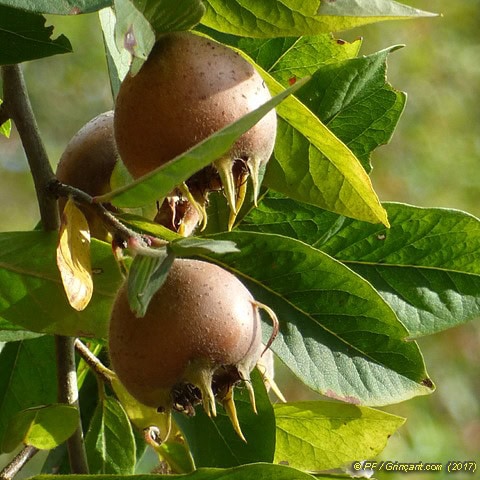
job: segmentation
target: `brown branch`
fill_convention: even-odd
[[[59,219],[57,201],[49,192],[47,187],[55,178],[37,124],[31,105],[20,65],[9,65],[2,67],[2,72],[4,96],[4,105],[14,122],[21,139],[34,182],[43,229],[48,231],[59,230]],[[74,339],[69,337],[56,336],[58,396],[60,402],[75,405],[78,409],[78,394],[76,374]],[[88,473],[88,466],[83,437],[82,425],[79,414],[78,428],[67,443],[72,473]]]
[[[12,460],[0,473],[0,480],[12,480],[15,475],[22,469],[31,458],[37,454],[39,450],[35,447],[31,446],[25,446]]]
[[[58,217],[58,209],[56,200],[49,195],[46,188],[49,182],[55,177],[49,162],[30,103],[22,72],[19,65],[9,65],[2,68],[4,103],[10,117],[14,122],[22,142],[34,181],[43,229],[48,230],[57,230],[59,222]]]
[[[74,338],[70,337],[56,336],[57,377],[58,385],[58,402],[79,407],[78,398],[78,393],[76,373]],[[79,426],[76,431],[67,441],[67,447],[71,470],[75,474],[82,474],[89,473],[88,464],[85,448],[82,427],[79,419]]]

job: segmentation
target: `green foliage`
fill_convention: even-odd
[[[53,27],[45,27],[45,19],[43,16],[0,5],[0,43],[2,47],[0,50],[0,65],[5,65],[23,62],[30,60],[65,53],[69,53],[73,50],[66,36],[62,35],[55,39],[51,39]]]
[[[138,231],[165,240],[166,246],[149,249],[143,244],[120,266],[128,270],[129,299],[135,313],[141,317],[166,276],[175,256],[198,256],[232,271],[248,288],[257,301],[276,312],[280,330],[271,347],[279,359],[305,385],[329,400],[272,405],[261,373],[251,374],[258,413],[253,412],[248,388],[235,389],[235,405],[246,442],[237,436],[224,409],[214,419],[199,409],[194,417],[174,413],[174,439],[160,446],[145,428],[165,428],[163,413],[138,404],[120,385],[114,373],[105,368],[98,373],[113,389],[101,387],[86,422],[86,452],[90,470],[99,480],[138,473],[138,458],[148,443],[181,479],[323,479],[322,471],[344,471],[352,461],[377,456],[405,419],[367,407],[393,404],[435,391],[416,338],[441,331],[480,317],[479,219],[458,211],[380,202],[369,179],[371,152],[389,142],[405,107],[406,97],[386,81],[387,61],[395,46],[358,58],[360,42],[337,41],[330,33],[381,20],[424,17],[431,14],[389,0],[382,2],[357,1],[329,2],[291,0],[179,1],[126,0],[69,2],[0,0],[0,64],[15,63],[71,51],[70,43],[63,35],[54,40],[42,14],[73,14],[99,10],[114,95],[129,67],[134,74],[148,56],[157,36],[166,32],[193,29],[234,48],[258,69],[274,98],[143,178],[131,181],[94,200],[125,208],[143,207],[161,199],[203,167],[224,155],[241,135],[257,123],[271,108],[276,108],[279,123],[274,154],[264,175],[263,196],[255,209],[249,197],[233,231],[226,233],[225,204],[220,195],[212,196],[208,212],[212,220],[207,233],[184,239],[143,217],[120,213],[117,219]],[[68,438],[78,423],[78,411],[72,406],[56,404],[55,360],[52,335],[67,335],[93,339],[98,355],[107,335],[110,308],[123,276],[109,244],[93,240],[90,250],[95,294],[83,312],[74,311],[67,302],[55,261],[57,234],[38,231],[0,233],[0,339],[7,342],[0,353],[0,445],[8,452],[22,443],[50,450]],[[265,345],[276,328],[267,314],[262,317]],[[114,247],[133,246],[115,236]],[[180,478],[175,475],[155,475],[147,478]]]
[[[50,450],[60,445],[68,439],[76,429],[78,425],[78,411],[74,406],[63,404],[54,404],[52,405],[30,408],[17,413],[11,419],[4,436],[4,440],[2,450],[6,452],[11,452],[21,443],[41,449]]]

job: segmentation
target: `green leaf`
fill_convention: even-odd
[[[387,215],[380,203],[367,174],[356,157],[319,119],[296,98],[291,96],[276,108],[279,118],[274,156],[268,164],[263,185],[298,200],[313,204],[331,211],[360,220],[388,225]],[[279,83],[265,71],[260,72],[273,95],[282,89]]]
[[[143,317],[154,294],[161,288],[167,277],[171,266],[175,258],[175,254],[165,251],[157,256],[152,256],[136,255],[129,269],[127,294],[130,308],[138,318]]]
[[[292,79],[305,77],[312,74],[321,67],[328,64],[356,57],[361,46],[361,38],[351,42],[336,39],[330,34],[324,34],[313,36],[268,38],[264,39],[248,38],[224,34],[200,25],[198,29],[218,41],[242,51],[280,82],[285,87],[291,84]]]
[[[11,418],[5,433],[2,450],[6,452],[11,452],[21,443],[43,450],[49,450],[54,448],[68,439],[75,431],[78,426],[79,413],[75,407],[64,404],[54,404],[43,406],[30,408],[17,413]]]
[[[241,440],[235,432],[230,421],[223,408],[219,408],[215,418],[208,417],[202,409],[198,408],[194,417],[188,417],[183,414],[175,414],[175,419],[184,434],[194,459],[196,467],[228,467],[257,462],[272,462],[275,448],[275,420],[272,407],[259,372],[255,370],[252,374],[252,383],[254,387],[258,414],[253,412],[246,388],[235,388],[235,403],[239,419],[239,424],[246,439],[246,443]]]
[[[122,280],[118,267],[113,257],[110,245],[92,239],[91,249],[94,292],[91,302],[83,312],[77,312],[69,306],[56,265],[55,258],[57,234],[38,231],[0,234],[0,320],[24,329],[36,332],[102,338],[106,337],[110,309],[116,292]]]
[[[203,24],[221,32],[249,37],[275,37],[313,35],[352,28],[374,22],[384,20],[429,16],[433,14],[395,3],[390,0],[378,1],[321,2],[317,0],[264,0],[260,2],[256,0],[232,0],[227,3],[221,0],[205,0],[206,13],[202,20]]]
[[[112,0],[1,0],[0,4],[35,13],[47,14],[70,15],[74,15],[93,12],[104,8],[112,4]]]
[[[178,256],[191,256],[212,253],[221,254],[238,251],[236,245],[230,241],[218,241],[202,238],[189,237],[176,240],[170,243],[168,248]]]
[[[112,397],[105,396],[99,403],[92,419],[87,433],[85,442],[89,464],[91,474],[99,474],[112,473],[120,475],[128,475],[133,474],[136,460],[135,449],[135,442],[130,423],[126,414],[119,402]]]
[[[424,11],[390,0],[345,0],[341,2],[321,2],[317,14],[321,17],[324,22],[328,24],[331,31],[337,31],[351,29],[363,25],[379,21],[405,19],[437,16],[437,14]]]
[[[45,27],[46,19],[42,16],[0,5],[0,65],[6,65],[13,64],[54,55],[72,52],[71,44],[65,36],[61,34],[57,39],[52,39],[53,27]]]
[[[275,463],[283,462],[295,468],[306,471],[319,471],[340,468],[344,467],[356,460],[373,458],[384,449],[388,439],[404,422],[403,418],[370,408],[322,401],[312,401],[286,404],[275,404],[274,408],[277,428],[276,439]]]
[[[116,16],[113,8],[105,8],[99,12],[99,17],[102,29],[107,61],[111,89],[113,98],[116,98],[121,82],[129,71],[131,60],[131,55],[125,48],[118,49],[115,40],[115,34]],[[112,177],[115,182],[118,169],[122,167],[116,167],[123,162],[117,162]]]
[[[205,6],[201,0],[133,0],[133,2],[149,22],[157,35],[162,33],[188,30],[198,24],[205,12]]]
[[[9,420],[17,413],[24,409],[44,404],[56,403],[56,377],[55,348],[53,338],[48,336],[16,342],[7,343],[0,352],[0,366],[0,445],[5,442],[5,434]]]
[[[6,137],[7,138],[9,138],[11,130],[11,121],[12,120],[8,119],[1,124],[0,125],[0,135],[2,135]],[[3,102],[0,98],[0,106]]]
[[[276,235],[246,232],[232,232],[213,236],[214,239],[233,240],[241,251],[220,256],[207,255],[216,263],[236,274],[245,284],[256,299],[272,308],[280,320],[280,333],[271,347],[281,359],[306,385],[322,394],[351,403],[370,405],[382,405],[403,401],[413,396],[431,393],[433,385],[426,373],[422,357],[416,343],[405,341],[408,333],[388,305],[369,283],[339,262],[324,253],[297,240]],[[268,322],[264,329],[264,339],[268,339],[271,332]]]
[[[143,475],[133,475],[129,476],[129,480],[273,480],[331,480],[331,476],[314,475],[315,477],[309,474],[287,466],[264,463],[258,463],[258,464],[242,465],[238,467],[225,469],[217,468],[201,468],[189,474],[175,475],[155,475],[151,474]],[[118,475],[62,475],[62,480],[118,480]],[[52,480],[52,476],[48,475],[31,476],[31,480]]]
[[[298,89],[305,82],[300,82],[286,90],[281,89],[276,96],[258,108],[250,112],[238,120],[218,131],[183,154],[164,165],[128,185],[97,198],[97,200],[104,202],[110,202],[120,207],[141,207],[146,205],[166,196],[176,186],[180,184],[196,172],[224,155],[232,146],[239,137],[253,126],[266,114]]]
[[[406,104],[406,94],[393,89],[386,81],[387,56],[400,47],[392,47],[373,54],[328,65],[318,69],[312,77],[312,81],[297,92],[297,97],[314,113],[319,117],[338,138],[346,144],[357,157],[367,171],[371,170],[370,153],[379,146],[389,142]]]
[[[285,198],[265,198],[257,209],[253,210],[242,225],[242,229],[289,236],[321,249],[346,264],[369,281],[392,307],[413,338],[438,332],[477,318],[480,314],[480,220],[461,211],[436,208],[422,208],[396,203],[384,203],[391,222],[391,229],[387,229],[343,218],[317,208]]]

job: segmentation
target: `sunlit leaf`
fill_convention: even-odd
[[[406,341],[408,332],[385,301],[374,288],[359,275],[324,253],[300,241],[278,235],[235,231],[213,236],[210,238],[235,241],[240,251],[219,256],[207,255],[211,260],[236,274],[257,300],[267,305],[275,311],[280,323],[280,331],[271,348],[280,358],[305,384],[322,394],[351,403],[370,405],[382,405],[399,402],[413,396],[431,393],[434,387],[426,372],[422,356],[415,342]],[[264,341],[272,333],[269,320],[264,325]]]
[[[57,264],[68,300],[71,306],[78,311],[84,310],[90,301],[93,293],[93,284],[90,260],[90,233],[88,223],[85,217],[81,211],[75,204],[73,200],[69,199],[66,204],[62,214],[62,220],[59,235],[59,241],[57,249]]]
[[[309,110],[296,98],[291,96],[278,106],[276,110],[279,118],[274,158],[269,162],[264,180],[266,186],[293,198],[360,220],[388,225],[387,215],[380,203],[367,174],[354,154]],[[278,82],[266,72],[260,72],[273,95],[282,88]]]
[[[129,476],[129,480],[273,480],[332,480],[330,475],[317,475],[313,476],[309,474],[287,466],[264,463],[258,463],[258,464],[242,465],[238,467],[225,469],[217,468],[202,468],[188,474],[174,475],[156,475],[152,474],[140,475],[133,475]],[[62,480],[92,480],[92,476],[86,475],[62,475]],[[118,475],[96,475],[94,480],[113,480],[118,479]],[[51,480],[51,475],[39,475],[31,478],[31,480]]]
[[[264,0],[260,2],[256,0],[232,0],[227,3],[221,0],[205,0],[206,13],[202,20],[203,24],[222,32],[251,37],[275,37],[313,35],[348,29],[374,22],[386,20],[432,16],[433,14],[409,7],[389,0],[376,1],[353,1],[331,2],[315,0]]]
[[[277,429],[276,438],[275,463],[283,462],[293,467],[306,471],[322,471],[344,467],[359,459],[369,459],[374,457],[384,449],[388,439],[404,422],[403,418],[370,408],[330,402],[318,401],[284,404],[275,404],[274,409]]]
[[[2,5],[0,5],[0,65],[8,65],[44,57],[71,52],[72,48],[67,38],[62,34],[57,39],[52,39],[53,27],[45,27],[46,19],[42,16]],[[16,0],[12,1],[16,6]]]
[[[10,419],[9,424],[5,433],[2,450],[6,452],[11,452],[21,443],[40,449],[47,450],[53,449],[68,439],[75,431],[78,426],[79,413],[75,407],[63,404],[54,404],[38,407],[34,407],[18,412],[15,416]]]
[[[135,441],[129,420],[124,410],[118,401],[112,397],[104,396],[99,403],[90,424],[85,441],[87,453],[89,460],[90,473],[95,474],[99,474],[112,473],[120,475],[127,475],[133,473],[135,464]]]

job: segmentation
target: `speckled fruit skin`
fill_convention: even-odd
[[[121,157],[133,177],[138,178],[184,152],[213,133],[263,104],[271,98],[270,94],[262,79],[252,65],[231,49],[209,39],[186,32],[165,35],[158,40],[146,62],[135,76],[127,75],[120,88],[116,102],[114,127],[116,140]],[[265,164],[271,155],[275,141],[276,115],[272,110],[255,126],[237,141],[230,155],[232,159],[240,158],[246,160],[251,157],[260,158]]]
[[[80,129],[69,142],[58,164],[56,174],[59,181],[77,188],[93,196],[104,194],[110,191],[110,178],[118,158],[113,131],[113,110],[101,114],[91,120]],[[85,209],[83,210],[89,224],[92,236],[104,239],[108,233],[96,216]],[[65,203],[65,199],[60,199],[60,209],[63,210]]]
[[[146,314],[143,318],[136,318],[129,308],[126,287],[120,289],[115,300],[111,316],[109,338],[109,349],[112,367],[128,391],[139,401],[147,406],[169,408],[164,402],[174,385],[190,380],[184,377],[192,364],[214,370],[221,366],[240,365],[250,373],[262,353],[260,317],[252,296],[236,277],[216,265],[201,261],[186,259],[176,259],[164,284],[152,299]]]

